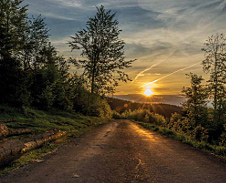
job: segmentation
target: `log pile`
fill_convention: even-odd
[[[0,123],[0,139],[4,138],[8,136],[12,136],[16,135],[27,134],[32,133],[32,130],[30,129],[21,128],[17,129],[9,128],[5,125],[6,124]]]
[[[52,131],[47,131],[32,138],[30,138],[25,141],[24,141],[17,139],[12,140],[8,140],[4,142],[0,142],[0,166],[3,166],[7,164],[13,160],[19,157],[24,153],[37,148],[41,147],[44,143],[56,140],[57,139],[62,137],[67,134],[67,132],[59,130],[50,130]],[[4,127],[3,125],[2,129]]]

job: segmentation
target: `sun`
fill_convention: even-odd
[[[149,88],[147,88],[144,93],[144,95],[149,96],[153,95],[154,94],[152,90]]]

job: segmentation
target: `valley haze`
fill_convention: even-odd
[[[126,95],[115,95],[111,97],[116,98],[118,99],[130,101],[138,103],[143,103],[158,104],[162,103],[164,104],[168,104],[172,105],[181,106],[182,103],[186,101],[186,98],[182,96],[178,95],[153,95],[149,97],[147,97],[141,94],[130,94]]]

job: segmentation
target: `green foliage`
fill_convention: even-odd
[[[0,104],[7,104],[12,106],[16,106],[20,108],[32,106],[38,109],[50,110],[54,108],[71,112],[76,111],[87,115],[111,118],[111,110],[105,99],[96,94],[91,94],[87,90],[86,82],[83,78],[76,75],[70,75],[69,70],[69,65],[63,57],[58,55],[56,49],[49,41],[49,31],[44,20],[41,16],[28,18],[27,11],[27,6],[22,5],[23,1],[17,0],[4,0],[0,2],[0,71]],[[100,21],[97,26],[104,31],[113,31],[111,35],[109,32],[102,32],[101,35],[108,39],[104,43],[109,43],[108,48],[108,53],[112,49],[124,48],[124,42],[116,38],[120,32],[117,27],[118,23],[111,15],[102,8],[98,9],[99,15],[95,19]],[[103,53],[107,56],[105,61],[98,72],[106,78],[112,72],[111,69],[115,69],[119,72],[116,68],[107,68],[111,70],[102,67],[113,58],[122,65],[116,67],[124,68],[131,62],[123,62],[123,58],[119,58],[123,51],[119,51],[119,55],[111,56],[105,53],[106,49],[100,53],[98,64],[98,68],[103,58]],[[101,22],[100,14],[104,15],[109,25],[104,25]],[[92,46],[91,52],[99,46],[99,42],[95,42]],[[92,27],[95,20],[90,18],[89,26]],[[97,31],[94,37],[97,38]]]
[[[221,144],[222,146],[226,146],[226,123],[224,126],[224,131],[221,135]]]
[[[121,116],[117,111],[113,110],[112,113],[112,118],[115,119],[120,119],[120,115]]]
[[[208,130],[204,128],[200,125],[198,125],[194,130],[194,136],[196,140],[201,141],[207,141],[208,139]]]
[[[97,116],[102,117],[111,118],[111,111],[110,107],[105,99],[101,98],[99,95],[92,93],[91,93],[83,88],[80,88],[80,89],[77,94],[77,95],[74,99],[74,107],[75,111],[80,112],[83,114],[91,116]]]
[[[190,137],[183,133],[179,133],[167,128],[158,126],[154,124],[147,123],[141,122],[136,122],[141,125],[145,128],[155,131],[156,131],[165,136],[174,139],[176,139],[182,142],[190,145],[198,149],[199,149],[212,153],[214,153],[221,156],[225,158],[226,156],[226,147],[220,146],[212,145],[206,142],[201,140],[202,141],[197,141],[194,137]]]
[[[182,111],[181,107],[173,105],[167,104],[158,103],[160,104],[139,103],[131,101],[118,99],[113,97],[106,97],[111,108],[111,109],[116,111],[121,114],[122,113],[125,111],[130,109],[132,111],[142,108],[143,109],[150,110],[150,112],[158,113],[159,114],[167,118],[170,118],[172,113],[176,112],[180,114],[182,113]]]
[[[0,87],[0,103],[8,103],[16,105],[21,105],[21,94],[23,93],[23,89],[25,85],[24,80],[24,74],[20,67],[21,65],[19,58],[19,54],[22,49],[21,45],[23,44],[23,34],[25,30],[26,26],[26,22],[25,20],[27,16],[26,11],[27,11],[26,6],[20,7],[22,1],[16,0],[2,0],[0,3]]]
[[[143,121],[149,123],[153,123],[153,124],[165,126],[167,124],[166,119],[162,116],[158,114],[153,113],[148,110],[140,109],[132,111],[129,111],[131,110],[126,111],[120,115],[120,118],[125,119],[129,119],[137,121]]]
[[[203,69],[206,73],[210,73],[210,77],[208,81],[208,85],[210,92],[210,97],[213,98],[213,105],[214,109],[213,113],[214,117],[214,122],[216,123],[220,123],[222,124],[223,117],[225,113],[226,90],[225,86],[226,82],[226,43],[225,45],[226,40],[225,36],[222,34],[215,34],[217,35],[213,35],[208,38],[204,48],[202,49],[205,53],[205,61],[204,59],[202,63],[203,65]]]
[[[198,76],[195,74],[191,73],[187,76],[189,76],[191,80],[191,86],[189,87],[184,88],[182,91],[187,99],[185,103],[183,105],[183,110],[185,111],[186,115],[190,121],[191,125],[194,127],[200,124],[204,125],[207,120],[208,122],[207,103],[207,91],[206,87],[201,84],[202,80],[203,80],[202,76]]]
[[[97,6],[97,13],[93,18],[89,18],[85,29],[77,32],[74,37],[70,37],[73,39],[69,44],[72,49],[81,50],[81,56],[85,58],[85,59],[77,61],[75,60],[72,61],[75,65],[84,68],[84,72],[83,75],[87,77],[91,88],[91,93],[97,93],[101,94],[112,93],[115,91],[115,87],[118,86],[120,80],[121,81],[125,82],[129,79],[127,74],[126,74],[121,70],[129,67],[134,60],[125,61],[124,50],[125,42],[119,39],[119,35],[121,31],[118,26],[119,22],[115,19],[115,13],[112,14],[111,11],[106,11],[102,5],[99,9]]]
[[[30,151],[24,154],[18,159],[14,160],[10,165],[0,170],[0,175],[24,165],[34,161],[38,160],[53,150],[66,140],[70,140],[71,138],[78,137],[94,127],[108,122],[108,120],[99,117],[95,117],[85,116],[81,114],[75,113],[69,113],[64,111],[56,110],[52,110],[48,112],[44,111],[36,110],[26,107],[22,110],[21,108],[13,108],[9,106],[5,105],[0,105],[0,120],[5,119],[17,119],[17,121],[11,122],[7,122],[6,125],[11,128],[29,128],[33,130],[35,134],[39,134],[48,130],[55,129],[66,131],[68,132],[68,136],[63,139],[59,139],[63,142],[56,141],[58,142],[45,143],[42,147],[32,151]],[[31,137],[32,134],[25,136],[21,136],[18,138],[25,138]],[[11,138],[17,138],[18,136],[14,137],[8,137]]]
[[[74,133],[77,133],[77,130],[81,129],[86,128],[89,126],[94,126],[99,124],[100,123],[106,122],[109,120],[105,118],[87,116],[77,113],[69,113],[67,112],[54,109],[47,112],[45,111],[37,110],[26,107],[24,109],[18,108],[14,108],[4,105],[0,105],[0,120],[7,119],[17,119],[17,121],[15,122],[10,122],[6,123],[7,126],[13,128],[30,128],[36,132],[38,133],[53,129],[57,129]]]

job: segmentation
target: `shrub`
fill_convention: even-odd
[[[120,119],[121,117],[121,116],[117,111],[113,110],[112,113],[112,117],[115,119]]]
[[[221,139],[220,137],[221,141],[221,145],[223,146],[226,146],[226,124],[224,124],[224,128],[225,130],[221,135]]]
[[[161,115],[153,113],[148,110],[144,109],[137,109],[139,110],[130,111],[132,110],[127,110],[120,115],[116,114],[115,113],[115,118],[129,119],[137,121],[143,121],[141,122],[152,123],[161,126],[167,126],[167,122],[165,118]]]
[[[93,116],[97,116],[102,117],[111,118],[112,114],[112,112],[109,105],[108,105],[107,101],[98,95],[97,94],[93,94],[89,92],[82,88],[81,87],[79,91],[78,89],[78,95],[75,97],[73,107],[74,105],[74,110],[81,113],[85,115]]]
[[[194,138],[199,141],[207,141],[208,139],[208,131],[200,125],[198,125],[194,130]]]

